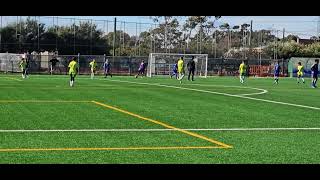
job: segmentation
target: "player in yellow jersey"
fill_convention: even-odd
[[[298,68],[297,75],[297,82],[300,83],[300,78],[304,84],[305,82],[305,81],[303,77],[304,70],[304,66],[302,66],[301,62],[298,62],[297,70]]]
[[[22,72],[22,78],[26,78],[26,70],[27,64],[25,58],[22,58],[20,62],[19,60],[19,66]]]
[[[184,76],[185,72],[184,68],[184,64],[183,57],[181,57],[178,61],[177,66],[178,64],[178,79],[180,82],[181,84],[182,82],[182,80]]]
[[[239,73],[240,83],[244,83],[245,74],[246,70],[246,66],[244,62],[243,60],[239,67]]]
[[[97,63],[96,62],[94,58],[89,64],[89,65],[91,69],[91,79],[95,78],[94,77],[95,72],[96,72]]]
[[[76,63],[75,58],[73,58],[69,64],[68,66],[69,68],[69,74],[71,79],[70,80],[70,86],[73,87],[74,85],[75,78],[77,74],[77,70],[78,66],[77,61]]]

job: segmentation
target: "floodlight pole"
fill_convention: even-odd
[[[0,53],[2,50],[2,33],[0,30]],[[0,16],[0,28],[2,31],[2,16]]]
[[[114,30],[113,43],[113,60],[114,62],[115,52],[115,48],[116,34],[116,17],[114,20]]]
[[[78,73],[80,76],[80,53],[78,53],[78,61],[77,59],[78,63]]]

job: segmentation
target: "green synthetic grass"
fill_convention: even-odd
[[[69,76],[32,75],[27,79],[22,79],[20,75],[8,75],[0,74],[0,130],[24,130],[111,129],[167,129],[164,126],[95,104],[90,101],[97,101],[177,128],[186,129],[253,128],[320,128],[319,118],[320,110],[261,101],[260,99],[316,107],[320,108],[320,90],[310,88],[310,79],[306,78],[306,84],[297,84],[295,78],[281,78],[278,85],[273,85],[273,78],[248,78],[245,84],[240,84],[236,77],[213,77],[205,79],[198,78],[193,82],[186,81],[186,77],[181,85],[177,80],[168,78],[144,78],[122,77],[104,78],[100,76],[92,80],[87,76],[76,77],[75,87],[69,87]],[[63,151],[1,152],[1,149],[42,148],[118,148],[141,147],[195,147],[220,146],[205,140],[177,131],[127,132],[120,131],[114,132],[0,132],[0,163],[320,163],[319,142],[320,130],[286,130],[284,131],[192,131],[192,132],[232,146],[230,149],[187,149],[145,150],[103,150]],[[262,92],[252,87],[267,90],[266,94],[246,95],[258,100],[227,96]],[[194,90],[206,90],[201,92]]]

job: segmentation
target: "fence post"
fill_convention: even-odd
[[[103,71],[103,75],[105,72],[105,68],[104,70],[105,64],[104,64],[106,61],[106,54],[104,54],[103,63],[103,67],[102,65]]]
[[[78,73],[80,76],[80,53],[78,53]]]
[[[132,61],[131,63],[132,60],[130,55],[129,57],[128,63],[129,69],[129,76],[131,76],[131,67]]]
[[[262,75],[262,72],[261,59],[259,59],[259,77],[263,76]]]

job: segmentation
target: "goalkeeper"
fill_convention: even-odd
[[[190,82],[190,74],[192,78],[191,77],[192,81],[194,81],[194,77],[195,67],[194,56],[192,56],[192,59],[187,63],[188,73],[188,79]]]

